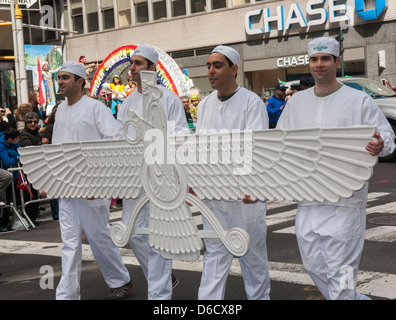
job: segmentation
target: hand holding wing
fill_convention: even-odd
[[[241,199],[246,195],[262,200],[309,200],[337,202],[340,197],[351,197],[354,191],[361,189],[372,174],[372,168],[377,162],[377,158],[370,155],[365,148],[375,133],[375,127],[360,127],[299,129],[293,130],[266,130],[247,132],[226,132],[189,137],[179,138],[173,147],[176,154],[176,162],[184,166],[188,175],[189,185],[201,199],[233,200]]]

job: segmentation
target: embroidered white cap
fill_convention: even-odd
[[[59,70],[59,72],[63,71],[71,73],[76,75],[84,79],[86,78],[86,71],[85,67],[81,64],[77,62],[73,61],[66,61]]]
[[[156,50],[152,47],[148,45],[143,45],[145,44],[141,45],[138,45],[135,50],[132,56],[134,55],[138,55],[143,57],[149,60],[155,64],[156,66],[158,62],[158,54]]]
[[[327,37],[319,37],[309,42],[308,47],[308,55],[309,57],[313,55],[314,54],[321,53],[325,53],[330,54],[337,57],[339,56],[339,45],[338,41],[333,38]]]
[[[238,52],[233,48],[228,46],[220,45],[218,46],[212,50],[212,53],[216,52],[219,53],[223,54],[225,56],[234,64],[238,66],[239,66],[240,60],[240,56]]]

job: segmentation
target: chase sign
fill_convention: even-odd
[[[365,10],[365,0],[355,0],[355,10],[358,15],[364,20],[366,21],[375,20],[379,17],[386,8],[387,7],[386,0],[376,0],[376,8],[369,10]]]
[[[351,19],[350,15],[353,15],[352,0],[346,0],[342,1],[336,0],[306,0],[292,3],[286,8],[282,5],[270,8],[259,9],[248,11],[245,15],[245,27],[246,33],[250,35],[259,34],[263,34],[271,32],[271,27],[276,26],[276,30],[280,31],[290,29],[292,25],[296,24],[303,28],[308,27],[322,25],[328,23],[349,23]],[[374,0],[354,0],[354,9],[359,16],[365,21],[376,20],[384,12],[387,7],[386,0],[375,0],[375,8],[371,8]],[[371,7],[367,6],[370,1]]]

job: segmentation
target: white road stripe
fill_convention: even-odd
[[[396,226],[381,226],[377,227],[366,230],[366,235],[365,239],[370,241],[383,242],[395,242],[396,240]]]
[[[366,240],[374,241],[387,242],[392,242],[396,241],[396,226],[382,226],[380,227],[376,227],[366,230]],[[366,211],[367,215],[375,213],[382,213],[391,214],[396,213],[396,202],[392,202],[381,205],[372,207],[368,205]],[[293,220],[295,217],[295,212],[293,217],[293,211],[282,212],[281,214],[271,216],[267,216],[267,224],[268,226],[282,222]],[[274,233],[293,234],[296,232],[294,226],[289,227],[274,231]],[[376,199],[372,194],[369,201],[373,201]],[[374,196],[378,196],[375,193]]]
[[[366,232],[365,239],[369,241],[384,242],[395,242],[396,240],[396,226],[378,226],[380,227],[376,227],[366,230]],[[274,231],[274,233],[287,234],[295,234],[295,228],[296,227],[293,226],[286,228]]]
[[[359,271],[358,280],[358,292],[382,298],[392,299],[396,299],[396,275],[376,272]],[[61,249],[61,243],[47,243],[28,241],[0,240],[0,253],[26,254],[56,256],[60,257]],[[302,266],[303,265],[273,262],[269,262],[271,280],[306,285],[314,285],[311,279]],[[381,226],[367,230],[366,235],[367,240],[383,242],[396,241],[396,226]],[[176,269],[189,271],[202,272],[203,264],[203,257],[201,256],[197,261],[181,261],[177,260],[173,261],[173,268]],[[267,215],[267,222],[268,226],[290,221],[295,219],[296,209],[279,213]],[[367,214],[376,213],[396,213],[396,202],[392,202],[383,205],[372,207],[368,204],[367,209]],[[129,249],[120,248],[125,264],[138,266],[139,264],[132,251]],[[278,208],[294,204],[296,202],[282,201],[268,203],[268,211]],[[83,245],[83,260],[94,261],[93,255],[89,245]],[[234,259],[230,272],[233,275],[241,276],[241,272],[238,260]],[[390,193],[369,193],[368,198],[369,203],[389,194]],[[113,211],[110,215],[111,221],[116,221],[121,219],[122,211]],[[294,226],[275,231],[275,232],[293,234],[294,232]],[[194,215],[194,219],[198,225],[202,224],[202,215]],[[197,211],[194,207],[190,207],[193,214]]]
[[[387,227],[376,227],[371,229],[367,230],[366,239],[371,241],[388,242],[392,242],[396,241],[396,235],[393,227],[385,228]],[[383,193],[373,192],[368,194],[368,199],[367,214],[376,213],[396,213],[396,202],[387,203],[379,206],[370,207],[370,203],[381,197],[389,195],[391,193]],[[293,221],[296,215],[297,209],[294,209],[282,212],[275,214],[267,214],[267,226],[271,226],[286,222]],[[268,213],[273,209],[279,208],[295,204],[295,202],[289,201],[275,201],[268,204]],[[295,234],[294,226],[274,231],[276,233],[291,234]],[[111,221],[121,220],[122,211],[111,211]],[[197,225],[198,226],[202,225],[202,214],[194,215],[194,219]],[[198,213],[198,210],[193,206],[190,207],[192,213]]]
[[[358,292],[382,298],[392,299],[396,299],[396,275],[376,272],[359,271],[358,280]],[[0,253],[43,255],[60,257],[61,251],[61,243],[51,243],[30,241],[0,240]],[[314,285],[308,274],[304,270],[302,265],[296,264],[273,262],[269,262],[270,276],[270,280],[306,285]],[[201,256],[198,260],[190,262],[177,260],[173,261],[173,269],[201,272],[203,265],[203,257]],[[139,264],[130,249],[121,249],[122,256],[125,264],[138,266]],[[83,260],[88,261],[93,261],[95,260],[89,245],[83,244]],[[233,275],[241,276],[241,270],[237,259],[234,259],[230,272]],[[18,281],[16,279],[8,281]]]

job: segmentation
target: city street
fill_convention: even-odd
[[[59,225],[58,221],[53,221],[48,211],[40,218],[38,228],[27,231],[13,231],[0,234],[0,300],[54,300],[56,286],[61,276],[61,262],[60,255],[61,245]],[[375,168],[370,184],[367,211],[367,226],[366,241],[361,263],[358,281],[359,291],[376,300],[396,299],[396,163],[379,163]],[[296,212],[296,203],[282,201],[268,204],[267,222],[268,226],[268,253],[270,264],[271,300],[323,300],[323,298],[303,269],[294,232],[294,220]],[[81,288],[82,300],[101,300],[108,289],[95,262],[86,239],[83,239],[84,244]],[[174,261],[174,273],[181,282],[174,290],[173,300],[196,300],[202,268],[202,257],[194,262]],[[122,247],[122,255],[135,284],[134,294],[128,300],[147,300],[147,284],[139,266],[131,250]],[[238,261],[235,260],[228,280],[226,300],[246,300]],[[111,210],[111,223],[120,220],[121,210]],[[194,213],[197,224],[201,225],[201,215]]]

